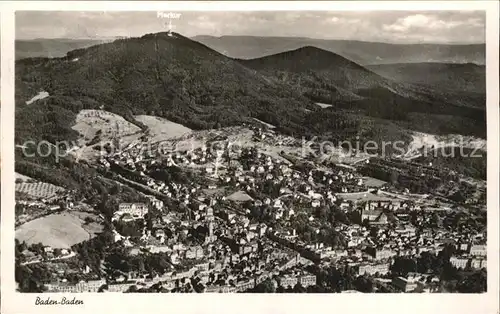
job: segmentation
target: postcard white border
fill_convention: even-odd
[[[374,1],[329,2],[324,1],[260,2],[152,2],[148,1],[128,2],[111,1],[95,2],[24,1],[0,3],[1,21],[1,158],[2,199],[1,228],[1,313],[37,313],[130,312],[138,313],[149,312],[190,313],[307,313],[328,311],[358,313],[373,312],[396,313],[478,313],[497,314],[499,309],[499,229],[499,148],[499,22],[498,3],[494,1]],[[318,10],[339,11],[412,10],[483,10],[487,12],[486,40],[487,44],[487,130],[488,168],[487,181],[488,227],[488,292],[484,294],[272,294],[83,294],[64,295],[84,300],[84,306],[34,306],[36,294],[15,293],[14,268],[14,76],[14,43],[15,33],[14,12],[24,10],[61,11],[290,11]],[[44,294],[44,296],[60,297],[64,294]]]

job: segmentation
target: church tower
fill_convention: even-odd
[[[208,243],[209,243],[214,241],[213,228],[213,223],[214,219],[213,210],[211,207],[207,207],[206,210],[205,220],[206,226],[208,230],[207,239],[206,239]]]

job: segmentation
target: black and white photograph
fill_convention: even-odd
[[[15,292],[35,294],[38,303],[51,302],[44,293],[218,293],[339,294],[348,293],[487,294],[489,285],[489,265],[487,225],[492,209],[487,207],[487,193],[499,194],[487,189],[487,139],[486,10],[272,11],[213,11],[15,11],[15,117],[14,121],[15,165],[15,229]]]

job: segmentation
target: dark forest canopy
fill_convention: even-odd
[[[475,98],[454,97],[432,89],[384,78],[360,65],[331,52],[312,47],[307,47],[254,60],[238,60],[229,58],[199,43],[175,33],[171,37],[162,32],[137,38],[124,39],[69,52],[66,57],[50,59],[44,58],[23,59],[16,62],[16,144],[30,140],[47,140],[53,143],[59,140],[75,140],[79,134],[72,129],[77,113],[83,109],[103,109],[120,115],[143,129],[147,128],[134,119],[134,115],[143,114],[160,116],[197,130],[253,123],[255,118],[276,126],[277,130],[292,136],[320,137],[325,140],[347,140],[359,136],[361,142],[369,140],[377,141],[398,139],[409,140],[409,130],[438,134],[454,133],[486,137],[485,103]],[[51,96],[27,105],[27,101],[42,90]],[[330,108],[322,109],[315,102],[333,104]]]

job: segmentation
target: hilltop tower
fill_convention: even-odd
[[[172,18],[169,18],[168,23],[165,22],[165,28],[167,28],[167,36],[172,37],[173,35],[172,36],[172,31],[174,27],[172,23]]]

